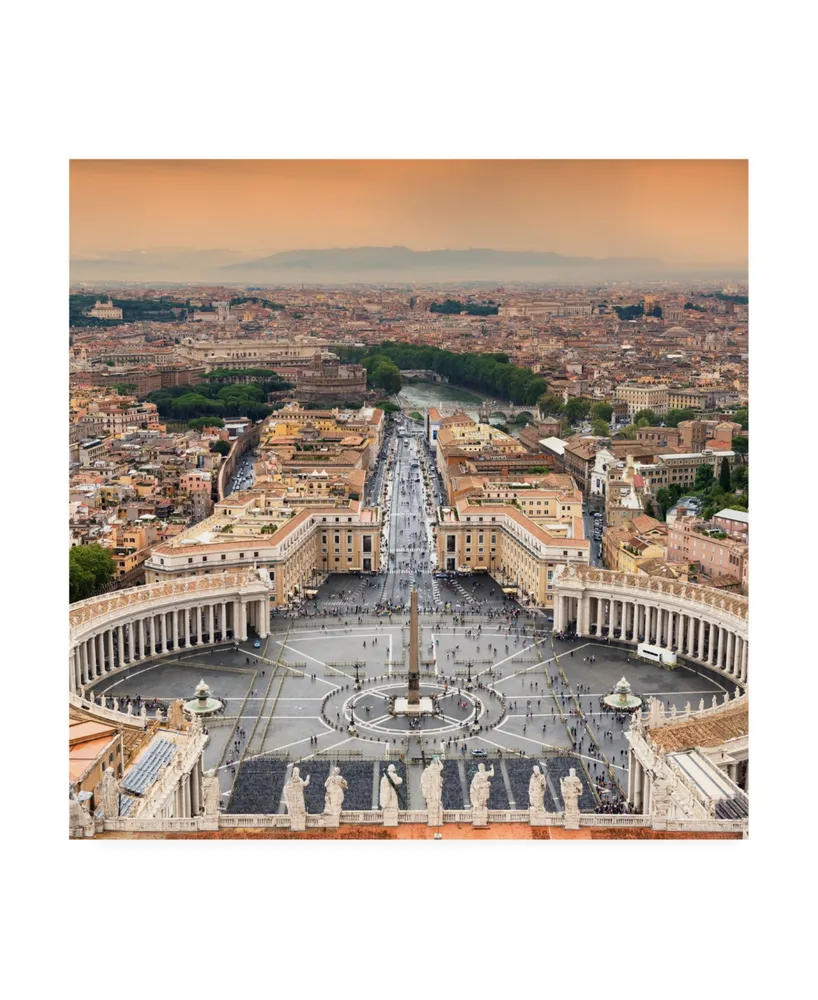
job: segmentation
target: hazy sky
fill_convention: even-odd
[[[371,245],[404,245],[416,250],[480,248],[547,251],[584,256],[652,256],[677,263],[744,263],[747,258],[747,161],[601,161],[471,160],[363,161],[339,160],[105,161],[72,161],[70,169],[71,250],[73,254],[173,246],[274,252],[284,250]]]

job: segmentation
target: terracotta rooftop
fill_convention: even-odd
[[[645,730],[654,743],[666,751],[675,751],[691,749],[695,747],[710,747],[719,745],[731,739],[747,735],[749,731],[749,711],[746,699],[742,699],[741,704],[700,718],[685,720],[655,728]]]

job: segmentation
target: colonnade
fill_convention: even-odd
[[[555,628],[560,631],[569,629],[572,624],[578,636],[606,635],[610,638],[633,642],[644,641],[710,667],[743,684],[747,682],[748,658],[748,639],[727,622],[719,621],[710,609],[698,605],[689,609],[673,608],[662,602],[660,593],[636,597],[619,597],[586,592],[577,596],[563,593],[557,595],[555,611]]]
[[[174,651],[232,640],[245,641],[248,636],[248,625],[253,626],[260,637],[266,637],[269,623],[269,602],[267,598],[245,599],[231,597],[212,601],[199,601],[180,607],[161,607],[125,615],[119,621],[103,624],[91,634],[73,642],[69,660],[70,690],[75,693],[92,684],[99,678],[123,667]]]

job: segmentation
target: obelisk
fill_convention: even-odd
[[[413,587],[410,596],[410,627],[409,650],[408,685],[408,705],[418,705],[420,700],[420,680],[419,645],[418,600],[417,589]]]

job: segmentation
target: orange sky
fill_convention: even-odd
[[[274,252],[283,250],[371,245],[404,245],[417,250],[479,247],[512,250],[537,250],[588,256],[655,256],[672,263],[744,263],[747,258],[747,161],[601,161],[474,160],[360,161],[345,160],[77,161],[70,163],[71,254],[173,246]]]

